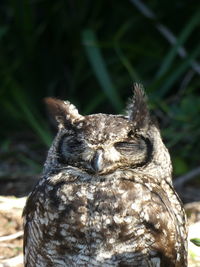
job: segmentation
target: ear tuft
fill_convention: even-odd
[[[72,124],[76,121],[81,120],[83,117],[78,112],[77,108],[72,104],[68,101],[64,101],[57,99],[49,97],[48,97],[44,99],[44,100],[51,115],[55,118],[58,123],[64,126],[66,124]]]
[[[127,109],[128,113],[129,120],[132,121],[136,128],[141,129],[139,128],[143,128],[148,124],[149,120],[149,112],[147,104],[147,100],[146,96],[144,92],[143,86],[141,84],[135,83],[134,86],[134,94],[133,98],[130,102]]]

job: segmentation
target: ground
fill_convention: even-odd
[[[0,267],[10,267],[8,266],[23,267],[23,239],[22,218],[21,214],[25,203],[25,198],[5,197],[0,197],[0,254]]]

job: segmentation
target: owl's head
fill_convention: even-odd
[[[168,152],[162,142],[158,128],[152,121],[150,117],[144,93],[140,86],[136,85],[134,91],[134,96],[127,109],[127,116],[103,114],[103,113],[84,116],[80,115],[76,107],[67,101],[63,101],[51,98],[46,99],[49,109],[56,119],[58,123],[59,130],[57,135],[49,152],[46,164],[46,169],[53,169],[68,166],[76,167],[90,174],[104,175],[119,170],[131,169],[139,171],[149,170],[153,175],[161,173],[163,169],[171,175],[171,165]]]

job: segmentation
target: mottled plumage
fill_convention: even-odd
[[[180,201],[172,185],[171,174],[172,170],[169,154],[161,139],[159,130],[150,117],[144,94],[140,86],[136,85],[133,99],[128,108],[127,116],[117,115],[97,114],[86,116],[81,116],[73,105],[68,102],[49,98],[47,102],[52,113],[58,121],[58,133],[49,151],[42,176],[27,201],[24,211],[24,243],[25,267],[64,266],[164,266],[187,267],[187,236],[185,214]]]

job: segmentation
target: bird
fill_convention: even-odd
[[[134,266],[148,267],[152,266],[181,267],[187,266],[187,222],[183,206],[173,186],[172,179],[172,166],[169,153],[162,140],[158,124],[149,111],[147,97],[141,84],[135,84],[132,97],[129,101],[125,115],[116,115],[100,113],[82,116],[74,105],[69,102],[49,97],[45,99],[51,115],[56,120],[58,127],[58,132],[49,150],[41,176],[33,190],[29,195],[23,212],[24,226],[24,267],[44,267],[83,266],[96,267],[119,266],[123,267]]]

